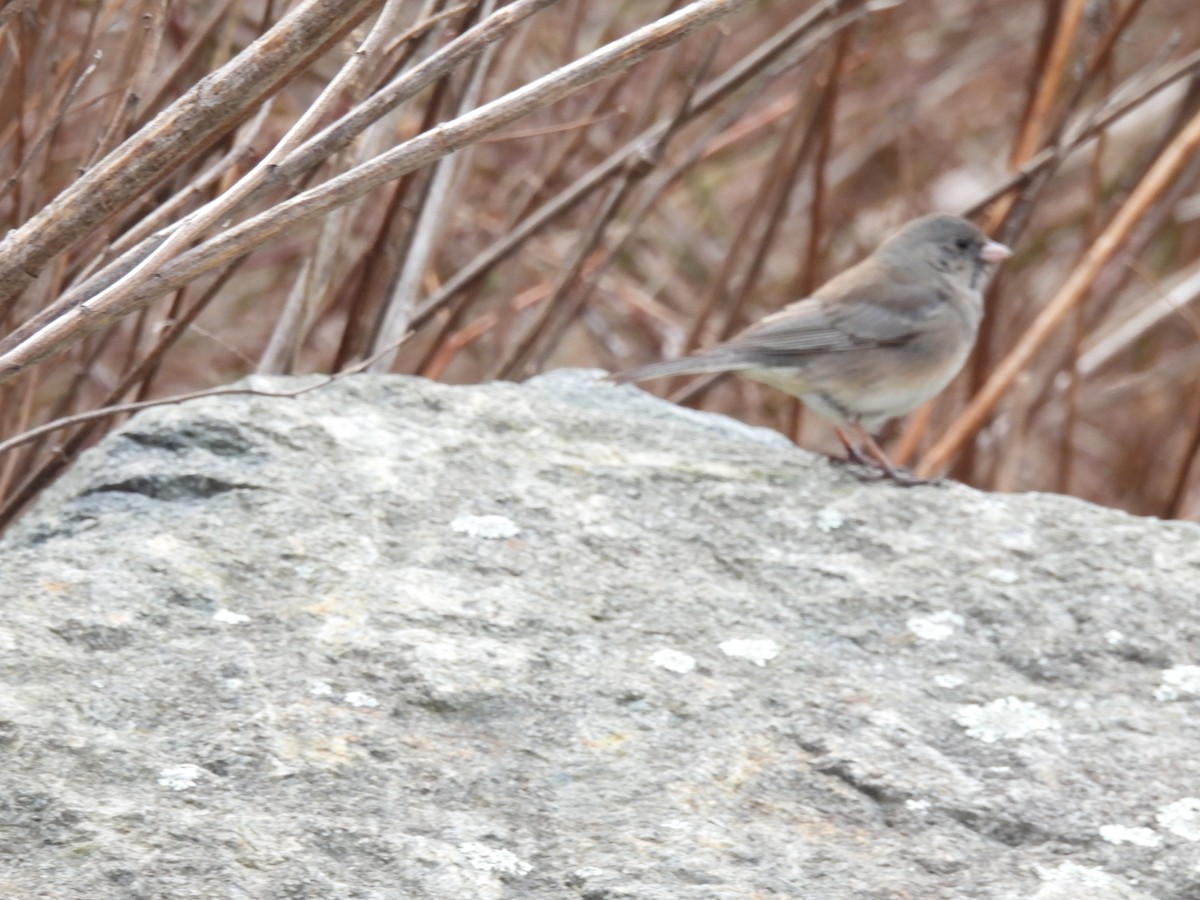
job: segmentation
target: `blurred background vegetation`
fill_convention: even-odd
[[[977,355],[949,391],[884,435],[895,455],[986,489],[1060,491],[1146,515],[1200,518],[1200,156],[1200,7],[1195,0],[762,0],[732,4],[704,27],[647,45],[643,60],[470,133],[447,155],[437,127],[544,77],[566,79],[562,67],[693,4],[668,0],[548,0],[520,23],[505,23],[497,0],[347,1],[338,17],[319,18],[328,1],[7,0],[0,9],[0,288],[0,528],[14,517],[80,452],[124,419],[92,410],[224,385],[251,373],[335,373],[357,365],[464,383],[572,366],[620,369],[716,341],[797,297],[866,253],[905,219],[934,210],[970,214],[1017,252],[994,280]],[[680,401],[780,429],[810,449],[835,449],[829,426],[768,387],[733,380],[647,385]],[[113,284],[184,216],[221,197],[228,202],[145,271],[129,302],[84,314],[77,305]],[[470,48],[406,100],[370,116],[343,147],[320,136],[458,40]],[[266,239],[222,256],[215,248],[248,220],[283,223],[293,198],[325,186],[333,199],[326,214],[289,219]],[[410,141],[435,155],[355,197],[356,166]],[[323,150],[288,169],[295,143],[284,145],[246,198],[230,193],[298,122]],[[301,39],[255,41],[312,17]],[[174,141],[175,150],[150,172],[138,167]],[[205,264],[160,269],[190,250]],[[265,54],[280,66],[263,84]],[[209,106],[245,101],[230,113]]]

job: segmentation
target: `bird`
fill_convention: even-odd
[[[615,373],[610,379],[622,384],[680,375],[730,372],[771,386],[797,397],[831,423],[851,462],[875,469],[879,475],[902,485],[927,483],[893,463],[872,436],[885,422],[909,412],[941,392],[961,370],[974,345],[983,313],[983,292],[991,266],[1009,258],[1011,250],[962,217],[936,213],[909,221],[859,262],[835,276],[808,295],[763,318],[729,340],[684,357]]]

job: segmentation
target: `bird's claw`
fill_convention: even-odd
[[[846,457],[831,456],[830,459],[834,464],[854,467],[853,474],[859,480],[865,482],[874,482],[888,480],[899,486],[906,487],[939,484],[943,479],[939,477],[928,478],[918,477],[907,469],[894,466],[884,466],[879,461],[855,448],[853,452],[848,451]]]

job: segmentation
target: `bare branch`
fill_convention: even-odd
[[[0,244],[0,318],[13,297],[32,281],[50,260],[132,199],[157,183],[178,165],[236,125],[243,115],[323,51],[327,44],[366,16],[379,0],[305,0],[266,33],[227,65],[205,78],[142,129],[93,166],[27,223],[8,233]]]

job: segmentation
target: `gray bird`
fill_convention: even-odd
[[[931,215],[909,222],[867,257],[805,297],[768,316],[730,340],[681,359],[652,364],[613,375],[615,382],[626,383],[678,375],[731,372],[772,386],[801,399],[809,407],[835,423],[835,431],[852,461],[875,466],[894,481],[908,485],[921,482],[890,461],[871,434],[887,421],[908,412],[942,391],[962,368],[976,340],[983,309],[982,296],[988,266],[1012,255],[1008,247],[988,239],[973,223],[951,215]],[[858,437],[862,447],[850,440],[847,429]]]

